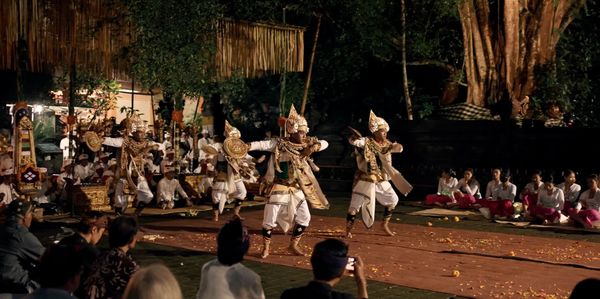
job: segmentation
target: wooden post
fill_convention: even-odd
[[[304,93],[301,106],[300,115],[304,115],[308,96],[308,92],[310,84],[312,73],[313,66],[315,57],[317,42],[319,34],[321,22],[321,15],[319,15],[318,18],[317,26],[314,38],[309,68],[305,85],[304,92]]]
[[[402,9],[401,16],[402,34],[401,38],[402,56],[403,85],[408,120],[413,120],[413,111],[412,102],[410,96],[407,75],[406,49],[406,11],[405,0],[401,0],[401,11]]]
[[[134,79],[132,79],[131,84],[132,84],[131,89],[131,112],[133,116],[134,106],[134,96],[135,92],[134,90],[135,86],[134,83],[135,85]]]

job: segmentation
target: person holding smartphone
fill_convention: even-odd
[[[313,271],[314,279],[305,286],[296,288],[289,289],[283,292],[280,298],[285,299],[307,298],[316,299],[327,299],[331,298],[342,299],[359,298],[361,299],[368,298],[367,283],[364,271],[364,264],[360,256],[348,257],[348,245],[340,240],[334,239],[327,239],[316,244],[311,257],[311,263]],[[344,274],[350,274],[354,276],[357,286],[357,297],[347,293],[338,292],[332,289],[339,283]]]

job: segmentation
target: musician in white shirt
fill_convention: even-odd
[[[182,198],[183,197],[186,201],[188,206],[192,206],[188,196],[185,192],[176,178],[174,178],[174,173],[175,169],[171,166],[165,167],[165,177],[160,180],[158,184],[157,191],[157,200],[160,208],[165,209],[167,208],[172,209],[174,206],[174,201],[177,200],[175,196],[176,190]]]
[[[89,164],[89,159],[87,154],[81,154],[78,159],[79,163],[79,164],[75,165],[74,172],[74,178],[83,182],[87,180],[92,177],[95,173],[95,172],[91,164]]]

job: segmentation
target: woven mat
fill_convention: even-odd
[[[454,210],[439,208],[430,208],[432,209],[428,209],[414,212],[408,213],[408,215],[419,216],[435,217],[454,216],[479,216],[480,214],[475,212],[462,210]]]

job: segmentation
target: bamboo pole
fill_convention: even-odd
[[[402,69],[403,75],[402,74],[403,83],[403,89],[404,93],[407,112],[407,116],[408,120],[413,120],[413,111],[412,102],[410,96],[408,82],[407,73],[406,50],[406,11],[405,0],[401,0],[401,11],[402,9],[401,16],[402,34],[401,38],[402,56]]]
[[[304,115],[307,101],[308,99],[308,90],[309,90],[312,73],[313,66],[315,57],[317,43],[320,30],[321,20],[321,15],[319,15],[318,18],[317,26],[313,43],[309,68],[304,89],[304,93],[302,101],[300,115]]]

